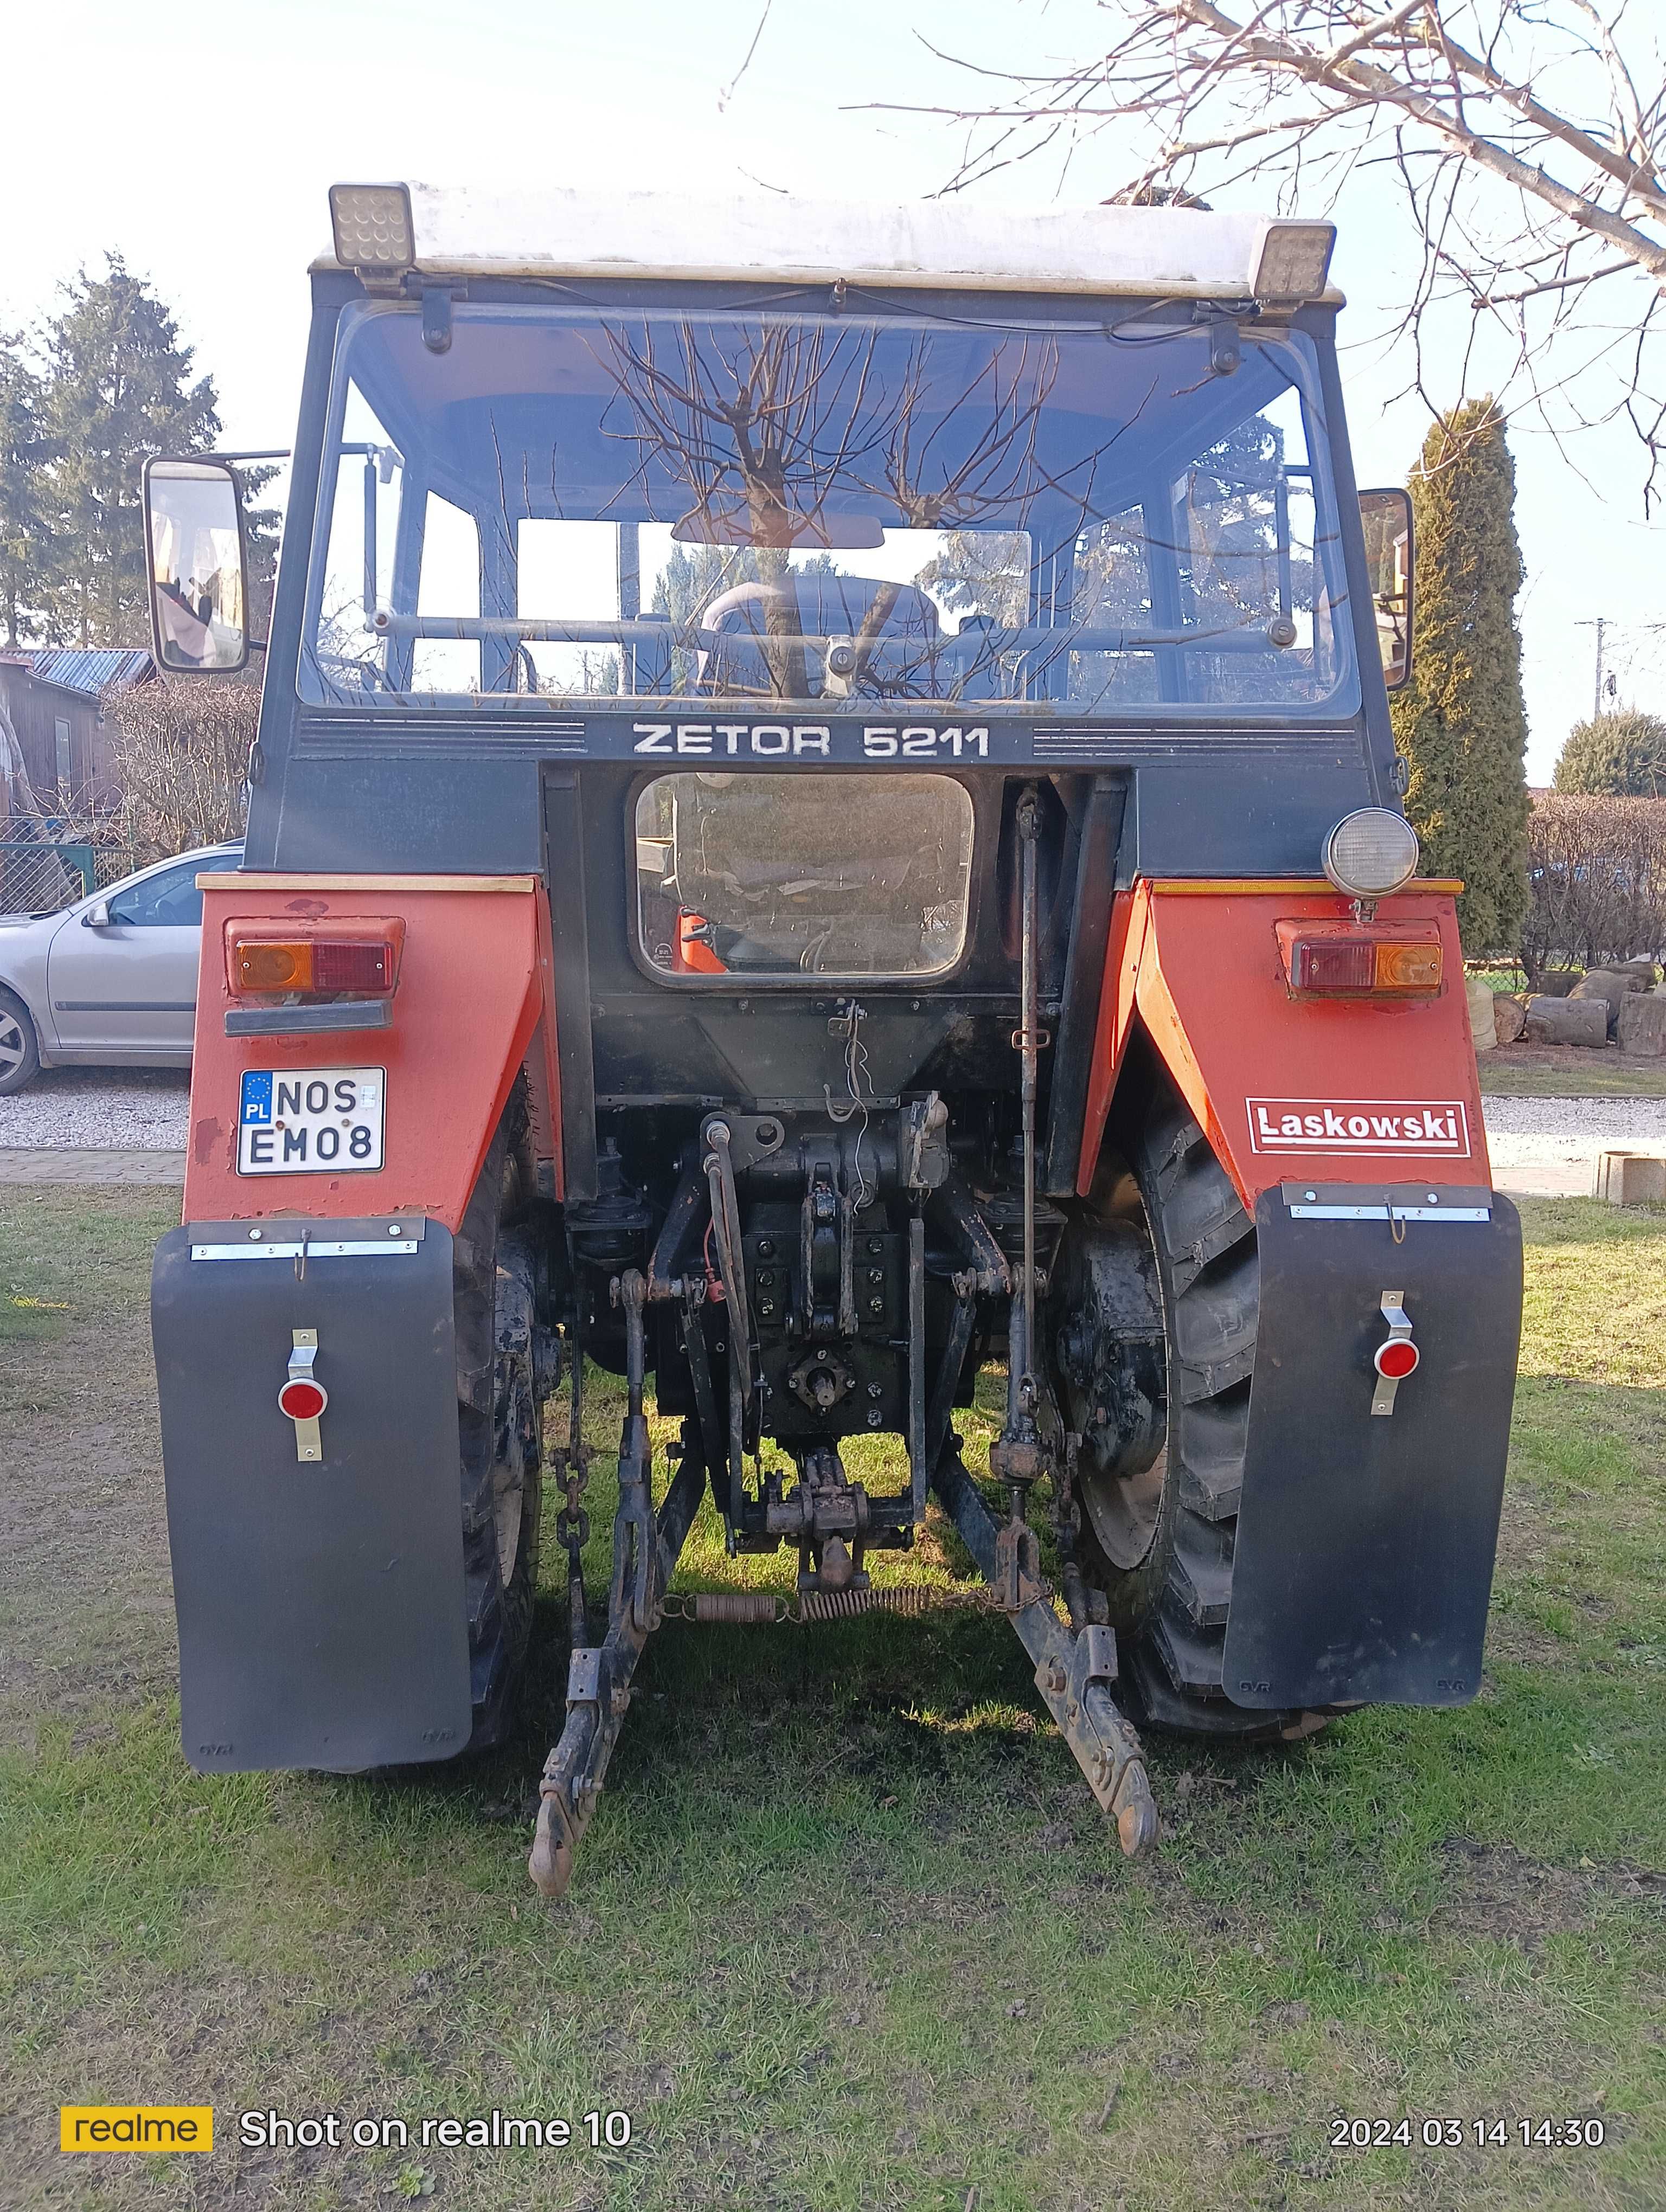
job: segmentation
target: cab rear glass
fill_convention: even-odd
[[[839,775],[812,770],[787,775],[698,771],[660,776],[640,791],[635,811],[638,941],[642,957],[658,975],[681,980],[739,975],[752,980],[805,975],[848,980],[939,976],[956,965],[965,945],[975,811],[966,788],[949,776],[885,770]]]

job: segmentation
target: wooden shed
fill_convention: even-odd
[[[105,724],[103,701],[107,690],[151,679],[155,671],[149,650],[131,648],[52,648],[0,653],[0,702],[15,732],[33,791],[42,806],[50,806],[54,797],[80,812],[108,811],[119,797]]]

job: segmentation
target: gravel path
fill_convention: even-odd
[[[183,1150],[188,1140],[188,1076],[182,1071],[58,1069],[45,1071],[25,1092],[0,1099],[0,1149],[167,1152]],[[1505,1188],[1588,1191],[1594,1154],[1609,1146],[1666,1152],[1666,1099],[1547,1099],[1496,1097],[1486,1100],[1487,1130],[1495,1176]]]
[[[189,1075],[185,1070],[59,1068],[45,1070],[22,1092],[0,1098],[0,1147],[171,1150],[187,1145]]]
[[[1506,1191],[1539,1194],[1589,1194],[1596,1153],[1610,1147],[1657,1152],[1666,1151],[1666,1098],[1560,1099],[1494,1097],[1485,1100],[1488,1148],[1495,1183]]]

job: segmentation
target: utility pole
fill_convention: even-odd
[[[1596,675],[1593,719],[1601,717],[1602,711],[1603,653],[1606,617],[1598,617],[1592,621],[1583,621],[1577,623],[1578,627],[1595,628],[1596,635]]]

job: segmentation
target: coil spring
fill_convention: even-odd
[[[921,1587],[904,1585],[879,1589],[872,1588],[832,1591],[808,1591],[801,1594],[798,1606],[798,1618],[806,1624],[838,1621],[876,1610],[909,1617],[918,1617],[927,1612],[931,1594]]]
[[[944,1600],[942,1595],[918,1586],[803,1592],[794,1600],[775,1592],[746,1590],[689,1593],[666,1600],[664,1610],[702,1625],[826,1624],[844,1620],[877,1611],[909,1618],[920,1618]]]

